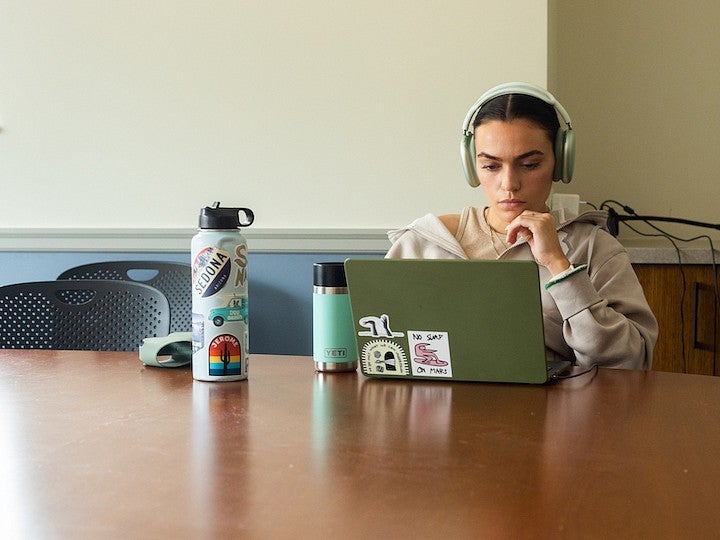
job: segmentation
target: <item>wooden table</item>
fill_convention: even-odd
[[[602,369],[596,373],[546,386],[368,380],[359,374],[315,374],[311,357],[252,356],[249,381],[230,383],[194,383],[189,369],[145,368],[132,353],[0,351],[0,538],[534,538],[705,538],[720,535],[720,377]]]

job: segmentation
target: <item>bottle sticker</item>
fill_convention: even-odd
[[[235,247],[235,257],[234,261],[237,266],[237,270],[235,280],[234,287],[240,287],[244,286],[247,280],[247,266],[248,262],[247,253],[247,245],[243,243]]]
[[[232,295],[220,305],[209,310],[208,319],[217,327],[221,327],[227,322],[237,322],[241,321],[247,324],[248,320],[248,305],[247,296],[239,295]]]
[[[222,334],[217,336],[210,342],[208,351],[209,363],[209,376],[242,375],[242,350],[240,342],[235,336],[228,334]]]
[[[228,281],[230,276],[232,263],[230,255],[227,251],[221,250],[213,246],[200,250],[193,262],[192,277],[193,294],[200,297],[208,297],[213,295],[220,291]]]
[[[204,333],[205,329],[204,324],[204,315],[196,313],[192,313],[192,346],[193,354],[203,348],[204,344]]]
[[[408,330],[408,342],[411,358],[412,373],[417,376],[432,377],[452,377],[452,367],[450,353],[448,333],[436,331],[422,331]]]

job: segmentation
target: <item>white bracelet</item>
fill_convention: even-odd
[[[564,280],[570,276],[587,269],[586,263],[577,267],[571,264],[569,268],[557,275],[550,279],[545,286],[546,290],[557,283]]]

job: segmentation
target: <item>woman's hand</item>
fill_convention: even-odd
[[[511,245],[516,243],[521,237],[525,238],[537,262],[548,269],[553,276],[557,275],[566,270],[570,267],[570,262],[563,252],[560,243],[556,230],[556,223],[552,214],[545,212],[536,212],[525,210],[506,227],[507,236],[506,241]]]

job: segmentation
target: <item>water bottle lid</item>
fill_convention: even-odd
[[[323,262],[319,263],[314,263],[313,268],[314,286],[327,287],[347,287],[344,265],[342,262]]]
[[[235,207],[233,208],[221,208],[219,202],[214,202],[212,206],[202,208],[200,211],[199,224],[199,229],[235,229],[248,226],[252,224],[254,220],[254,213],[248,208]],[[240,221],[240,215],[241,211],[244,215],[244,220]]]

